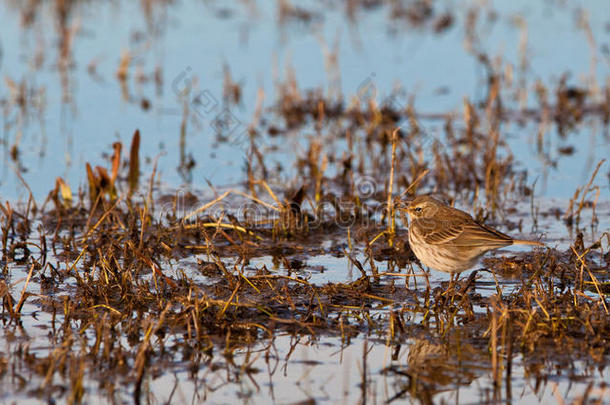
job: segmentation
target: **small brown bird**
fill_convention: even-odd
[[[479,258],[488,251],[516,244],[544,246],[541,242],[514,239],[507,235],[477,222],[466,212],[448,206],[430,196],[419,196],[410,202],[406,210],[410,217],[409,236],[409,242],[412,250],[420,262],[431,268],[450,273],[458,273],[466,270],[475,265]]]

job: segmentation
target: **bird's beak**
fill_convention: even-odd
[[[398,202],[397,202],[395,206],[397,210],[406,211],[409,215],[411,212],[411,207],[410,209],[411,200],[402,200]]]

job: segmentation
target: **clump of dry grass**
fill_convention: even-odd
[[[250,179],[258,196],[230,189],[207,203],[191,202],[192,212],[181,217],[174,197],[173,211],[155,212],[153,174],[147,196],[136,198],[139,132],[135,132],[128,161],[121,160],[121,145],[114,145],[110,174],[99,166],[94,173],[88,164],[89,198],[74,199],[68,185],[60,178],[48,199],[54,207],[18,212],[8,203],[2,205],[2,249],[5,272],[19,262],[30,267],[18,299],[5,281],[0,284],[4,310],[10,323],[18,325],[25,301],[52,315],[51,338],[59,348],[40,358],[26,351],[9,361],[22,363],[43,378],[39,393],[51,396],[53,376],[59,373],[68,381],[71,398],[76,402],[84,396],[83,378],[104,378],[109,387],[126,378],[134,386],[136,399],[140,397],[144,374],[161,372],[163,362],[172,361],[167,347],[185,353],[182,361],[201,368],[201,355],[221,350],[228,356],[237,348],[249,346],[280,334],[337,336],[347,344],[361,333],[383,336],[390,345],[403,342],[415,334],[431,344],[440,359],[451,354],[464,338],[475,356],[484,358],[492,372],[496,391],[509,382],[513,358],[518,354],[528,359],[538,359],[562,349],[573,360],[584,358],[604,364],[608,349],[607,268],[599,259],[607,234],[587,248],[578,239],[567,253],[553,250],[486,262],[499,275],[519,271],[521,284],[507,292],[500,282],[494,295],[486,299],[476,292],[474,276],[455,286],[431,286],[429,282],[416,282],[417,274],[406,274],[404,285],[385,279],[398,273],[379,273],[374,259],[405,264],[414,262],[399,228],[369,219],[351,212],[350,244],[365,244],[366,263],[343,251],[362,276],[352,283],[311,284],[300,276],[300,264],[288,258],[296,252],[309,252],[314,258],[320,235],[345,238],[345,229],[337,225],[337,216],[346,215],[337,203],[334,215],[307,207],[306,200],[330,200],[322,185],[290,192],[284,201],[264,180]],[[251,258],[272,255],[283,263],[289,274],[273,273],[264,266],[254,271],[247,265]],[[218,203],[250,201],[258,215],[237,217],[232,212],[212,210]],[[437,381],[422,373],[406,390],[414,395],[430,395]],[[320,177],[319,154],[309,153],[311,185]],[[196,268],[179,265],[181,258],[197,254],[203,256]],[[439,375],[455,373],[463,369],[451,361]],[[30,243],[32,226],[39,226],[40,244]],[[26,292],[32,280],[41,285],[41,294]],[[381,238],[395,241],[387,248],[374,241]],[[341,198],[354,203],[356,199],[349,189]],[[386,206],[388,196],[378,193],[379,205]],[[132,345],[128,351],[118,342],[125,337]],[[423,356],[429,371],[437,367]],[[86,372],[94,363],[99,372]],[[53,292],[67,290],[69,296]],[[392,369],[398,375],[408,371]]]

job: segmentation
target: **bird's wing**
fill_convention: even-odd
[[[457,221],[442,221],[419,219],[417,227],[423,231],[419,232],[426,243],[435,245],[448,243],[453,241],[461,235],[463,231],[463,227],[461,223]]]
[[[511,237],[484,225],[472,221],[463,225],[463,231],[452,243],[457,246],[478,247],[483,247],[496,248],[510,245],[514,242]]]
[[[495,230],[479,224],[473,220],[468,221],[462,218],[455,220],[435,221],[434,226],[425,227],[426,224],[418,224],[420,228],[426,229],[422,236],[426,243],[437,245],[442,244],[449,244],[458,247],[488,247],[492,248],[506,246],[512,244],[512,239],[507,235]]]

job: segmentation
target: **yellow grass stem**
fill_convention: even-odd
[[[228,190],[220,196],[213,200],[205,204],[194,211],[187,215],[183,218],[183,222],[193,217],[206,210],[215,204],[221,201],[225,198],[230,194],[232,193],[232,190]]]
[[[104,308],[109,310],[119,315],[123,315],[121,312],[114,308],[108,305],[103,304],[100,304],[96,305],[89,307],[89,309]]]
[[[408,186],[406,190],[401,193],[401,197],[410,192],[413,188],[417,186],[418,184],[423,178],[425,176],[429,173],[430,169],[426,169],[418,175],[414,181]]]
[[[280,208],[279,208],[261,200],[255,197],[238,190],[234,190],[233,193],[239,195],[240,195],[251,200],[268,208],[276,211],[280,211]]]
[[[393,199],[393,192],[394,174],[396,162],[396,154],[397,134],[401,127],[397,127],[392,133],[391,165],[390,170],[390,175],[388,189],[387,202],[388,224],[388,228],[389,236],[388,243],[391,248],[393,245],[393,238],[395,231],[395,221]]]
[[[264,180],[260,180],[260,181],[256,182],[262,184],[265,189],[278,205],[282,205],[280,201],[272,190],[269,186]]]
[[[238,282],[228,301],[226,301],[224,306],[220,313],[219,313],[217,317],[219,318],[223,316],[235,297],[238,291],[241,286],[241,282]]]
[[[29,284],[33,271],[35,267],[35,263],[32,263],[29,270],[28,275],[26,279],[25,284],[22,290],[20,298],[15,311],[18,315],[19,314],[25,301],[26,297],[26,290]]]
[[[375,243],[379,238],[385,234],[387,234],[388,231],[386,230],[387,231],[383,231],[373,238],[369,243],[369,245],[371,245]]]
[[[581,256],[576,252],[573,246],[570,246],[572,250],[577,257],[580,262],[582,267],[586,268],[588,273],[591,278],[603,306],[607,316],[609,314],[607,306],[605,302],[605,295],[600,291],[599,284],[596,278],[590,270],[586,263],[583,259],[586,254],[591,250],[587,249]]]
[[[103,222],[119,203],[122,199],[122,197],[119,197],[113,204],[100,218],[96,223],[85,235],[85,236],[81,242],[81,245],[85,244],[87,241],[89,237],[97,228]]]

